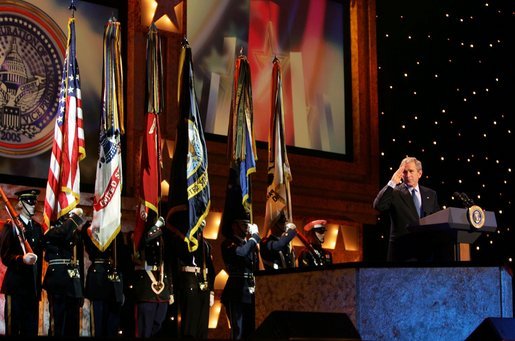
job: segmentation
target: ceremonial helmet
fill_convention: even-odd
[[[24,190],[16,192],[15,194],[18,198],[18,200],[28,204],[31,205],[36,205],[38,196],[40,194],[40,190],[36,189],[26,189],[28,190]]]
[[[313,220],[304,226],[304,230],[310,237],[314,242],[317,242],[321,244],[323,243],[325,238],[327,220]]]
[[[23,214],[21,215],[26,215],[30,217],[34,216],[35,212],[35,209],[37,202],[38,195],[40,194],[40,190],[36,189],[28,189],[26,190],[19,191],[14,194],[18,197],[17,209]]]

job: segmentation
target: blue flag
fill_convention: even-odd
[[[179,65],[179,120],[177,128],[175,148],[171,168],[169,202],[169,209],[167,217],[167,222],[170,227],[182,235],[191,253],[198,248],[197,234],[202,231],[204,226],[203,222],[209,212],[210,206],[210,190],[208,174],[208,155],[195,92],[194,85],[192,54],[190,46],[184,40],[182,48]]]
[[[250,66],[246,57],[241,54],[235,63],[234,86],[228,132],[228,154],[230,162],[229,176],[227,186],[225,204],[221,222],[221,230],[223,235],[230,237],[232,233],[231,225],[234,220],[246,220],[253,221],[252,206],[252,191],[251,174],[256,173],[256,150],[253,127],[253,110],[252,99]]]

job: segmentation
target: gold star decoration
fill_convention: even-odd
[[[180,4],[183,0],[153,0],[157,2],[157,7],[154,13],[153,17],[152,22],[155,22],[165,15],[169,16],[168,17],[177,28],[179,28],[179,25],[176,13],[175,12],[175,7]]]

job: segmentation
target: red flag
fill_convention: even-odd
[[[53,222],[76,207],[80,201],[80,171],[79,162],[86,157],[83,124],[83,118],[79,71],[76,56],[75,18],[70,18],[68,22],[68,40],[59,95],[59,103],[54,132],[54,139],[49,169],[45,201],[43,229],[47,230]]]
[[[148,226],[153,226],[159,216],[159,203],[161,195],[160,190],[162,160],[160,152],[160,137],[159,114],[162,109],[163,98],[162,89],[162,67],[162,62],[161,45],[157,29],[153,23],[149,30],[147,41],[147,106],[145,135],[143,141],[141,163],[141,181],[139,197],[139,208],[137,211],[136,224],[134,232],[134,244],[137,250],[143,234],[146,230]]]

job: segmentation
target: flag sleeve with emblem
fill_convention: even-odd
[[[292,212],[291,203],[290,184],[292,177],[287,156],[286,146],[284,140],[284,117],[282,91],[282,84],[281,69],[279,61],[276,57],[274,61],[272,77],[272,101],[268,147],[268,165],[266,203],[264,228],[267,232],[282,213],[288,221],[292,221]]]
[[[225,204],[220,226],[223,235],[230,237],[232,233],[231,225],[234,220],[244,219],[253,222],[252,201],[252,191],[251,174],[256,173],[256,150],[253,127],[253,110],[251,84],[251,76],[250,67],[247,58],[241,54],[236,61],[235,68],[231,110],[228,131],[228,141],[229,173],[226,191]]]
[[[43,229],[47,230],[55,221],[75,208],[80,203],[80,171],[79,162],[86,157],[83,123],[83,117],[79,70],[76,54],[75,19],[71,17],[68,21],[68,39],[59,94],[59,103],[55,123],[54,138],[47,182],[43,218]]]
[[[159,115],[162,109],[163,100],[162,85],[163,78],[162,73],[163,66],[162,59],[161,44],[157,28],[152,23],[147,38],[147,88],[146,92],[147,100],[147,107],[145,117],[146,126],[142,146],[141,167],[139,197],[139,206],[137,210],[136,222],[133,239],[135,249],[139,249],[141,238],[149,226],[153,226],[159,216],[159,204],[161,195],[160,190],[162,160],[160,152],[160,136]]]
[[[203,227],[202,222],[209,213],[210,205],[210,189],[208,175],[208,155],[195,92],[194,85],[192,54],[190,46],[184,40],[179,63],[179,82],[178,86],[179,106],[179,119],[177,129],[174,154],[171,167],[170,181],[169,208],[167,219],[167,226],[182,235],[191,253],[198,248],[197,234]]]
[[[91,225],[91,238],[95,245],[102,251],[106,250],[121,229],[121,212],[122,170],[121,137],[123,130],[123,85],[121,51],[121,30],[120,23],[114,19],[110,19],[105,27],[104,34],[103,86],[103,102],[100,122],[99,151],[96,174],[95,191],[93,202],[93,219]]]

